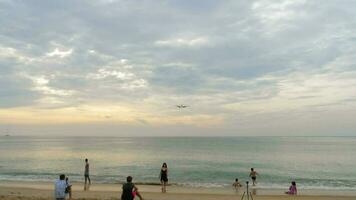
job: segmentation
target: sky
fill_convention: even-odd
[[[0,0],[0,132],[20,135],[145,136],[278,136],[356,136],[356,1],[348,0],[225,0],[206,0],[202,1],[180,0],[137,0],[38,1]],[[176,108],[181,104],[190,106],[183,109]]]

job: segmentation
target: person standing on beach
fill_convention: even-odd
[[[253,186],[255,186],[257,182],[256,181],[258,173],[253,169],[255,168],[251,168],[251,171],[249,176],[251,177],[253,184]]]
[[[166,163],[163,163],[163,164],[161,168],[160,175],[160,179],[162,187],[162,193],[165,193],[166,192],[166,188],[168,181],[168,168]]]
[[[140,200],[144,200],[143,199],[141,195],[138,191],[138,189],[132,182],[133,177],[129,176],[126,178],[127,182],[122,186],[122,191],[121,200],[134,200],[136,195],[137,196],[140,198]]]
[[[91,183],[91,181],[89,175],[89,165],[87,157],[85,160],[85,169],[84,173],[85,181],[84,190],[90,189],[89,188],[89,186]],[[87,186],[87,180],[89,184],[89,185],[88,184]]]
[[[66,194],[66,189],[67,185],[65,180],[65,176],[66,175],[62,174],[59,176],[59,180],[56,180],[55,183],[55,193],[54,195],[56,200],[65,200]]]
[[[71,188],[72,186],[69,182],[69,181],[68,177],[65,178],[66,184],[66,191],[65,189],[66,194],[70,195],[69,196],[69,199],[72,199],[72,192]]]

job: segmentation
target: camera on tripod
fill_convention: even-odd
[[[249,190],[249,181],[246,181],[246,190],[243,194],[241,198],[241,200],[253,200],[253,198],[252,194]]]

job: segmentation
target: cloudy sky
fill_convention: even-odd
[[[0,0],[0,131],[16,134],[73,135],[116,135],[120,136],[141,135],[147,136],[158,135],[170,136],[181,135],[356,135],[356,1],[348,0],[245,0],[235,1],[148,0],[38,1]],[[177,109],[176,104],[190,105],[184,109]]]

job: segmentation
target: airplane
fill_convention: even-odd
[[[190,107],[182,104],[180,105],[175,105],[180,109],[188,107]]]

